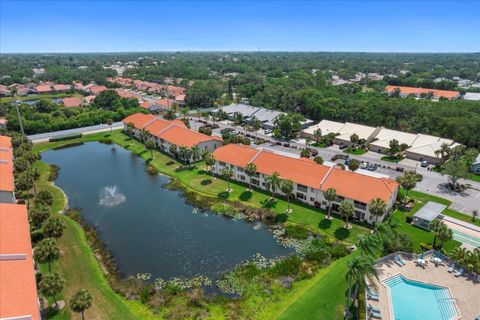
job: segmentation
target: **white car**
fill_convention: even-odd
[[[362,162],[360,166],[361,169],[366,169],[368,167],[368,163],[366,162]]]

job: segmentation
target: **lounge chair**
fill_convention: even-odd
[[[379,301],[379,296],[377,294],[367,293],[367,299],[370,300],[375,301]]]
[[[463,275],[464,269],[462,268],[460,269],[453,272],[455,273],[453,273],[455,277],[461,277],[459,276]]]
[[[395,263],[401,267],[405,265],[406,264],[405,262],[400,255],[396,255],[394,259]]]
[[[376,313],[380,313],[380,309],[378,307],[374,306],[373,306],[370,304],[368,304],[368,310],[369,310]]]
[[[449,264],[447,272],[448,271],[450,273],[452,273],[453,272],[455,268],[455,264],[454,263],[450,263],[452,264]]]
[[[381,314],[380,312],[369,311],[371,312],[369,314],[370,318],[378,319],[382,319]]]

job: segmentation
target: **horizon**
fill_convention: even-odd
[[[0,5],[0,54],[110,53],[163,52],[345,52],[381,53],[480,53],[480,34],[477,30],[480,3],[468,1],[449,2],[441,1],[360,1],[249,1],[245,2],[231,1],[222,2],[214,1],[124,1],[120,2],[102,1],[23,1],[1,0]],[[42,37],[34,36],[40,28]],[[468,6],[469,10],[458,10]]]

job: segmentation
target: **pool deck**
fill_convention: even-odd
[[[392,261],[387,261],[376,266],[378,273],[378,282],[376,279],[374,288],[378,293],[379,297],[379,301],[367,300],[367,304],[380,308],[382,319],[394,320],[391,313],[392,309],[387,287],[381,282],[386,279],[398,274],[401,274],[408,279],[440,286],[448,288],[455,302],[459,315],[456,319],[473,319],[480,314],[480,303],[479,299],[480,287],[480,283],[475,283],[470,279],[464,276],[456,277],[451,273],[448,272],[448,266],[444,265],[435,266],[435,264],[429,261],[427,266],[424,267],[416,266],[415,262],[404,258],[406,265],[401,267]]]

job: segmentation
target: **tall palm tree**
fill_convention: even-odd
[[[55,241],[51,238],[45,238],[36,245],[34,249],[34,259],[39,262],[48,264],[48,271],[51,272],[51,262],[59,258],[59,250],[57,246]]]
[[[66,227],[64,223],[57,217],[50,217],[45,223],[44,228],[43,226],[44,232],[44,234],[48,237],[54,238],[58,245],[58,239],[62,237],[64,233]]]
[[[417,182],[417,178],[415,173],[410,172],[406,172],[403,176],[399,177],[397,177],[397,182],[399,182],[401,186],[406,192],[404,200],[404,205],[405,205],[408,198],[408,194],[411,189],[415,188]]]
[[[42,294],[47,297],[52,297],[54,301],[55,306],[58,306],[56,296],[61,293],[65,285],[65,280],[61,278],[59,274],[55,272],[51,273],[46,273],[42,274],[41,280],[39,282],[39,289]]]
[[[211,154],[205,158],[205,161],[206,167],[207,165],[210,170],[210,173],[213,180],[213,167],[215,163],[215,159],[213,155]]]
[[[174,158],[176,160],[178,152],[177,146],[174,144],[170,144],[169,148],[169,152]]]
[[[442,221],[438,219],[435,219],[429,223],[429,227],[432,232],[434,233],[434,237],[432,245],[432,249],[433,247],[435,250],[437,235],[438,237],[438,232],[440,228],[443,223]]]
[[[368,208],[369,206],[369,211],[375,218],[375,230],[376,232],[378,217],[382,217],[385,213],[386,211],[387,205],[383,199],[379,198],[375,198],[369,203]]]
[[[293,189],[293,182],[290,180],[282,180],[281,183],[281,190],[285,195],[287,198],[287,205],[288,205],[287,209],[287,213],[289,213],[291,212],[290,205],[290,194],[292,193]]]
[[[355,212],[355,208],[352,201],[348,200],[344,200],[340,203],[339,210],[339,211],[343,217],[344,217],[346,222],[345,227],[347,230],[349,227],[348,219],[353,216]]]
[[[319,144],[322,137],[322,132],[320,128],[316,129],[314,132],[314,136],[317,144]]]
[[[277,188],[280,186],[281,182],[280,174],[277,172],[273,172],[272,175],[265,178],[265,182],[269,190],[271,190],[272,194],[272,200],[275,200],[275,196]]]
[[[145,142],[145,146],[147,150],[150,150],[151,156],[152,160],[153,158],[153,150],[155,149],[156,145],[155,141],[151,139],[150,139]]]
[[[181,160],[185,163],[186,163],[187,158],[188,148],[184,146],[180,146],[178,150],[178,153]]]
[[[365,279],[368,279],[370,283],[374,283],[374,279],[377,278],[377,271],[374,267],[374,261],[372,257],[366,256],[357,256],[348,263],[346,277],[348,281],[348,290],[346,307],[345,311],[345,318],[348,318],[349,314],[349,310],[353,285],[363,287],[365,286]]]
[[[221,170],[221,174],[227,181],[227,190],[225,191],[229,192],[233,190],[230,187],[230,179],[231,179],[233,175],[233,171],[232,168],[228,167],[226,167]]]
[[[324,196],[328,203],[328,212],[327,219],[331,219],[331,214],[332,202],[337,198],[337,194],[335,189],[333,188],[329,188],[324,192]]]
[[[249,184],[248,189],[250,192],[251,188],[251,184],[252,176],[254,176],[256,174],[257,170],[257,166],[254,163],[251,163],[247,164],[244,170],[247,175],[249,178]]]
[[[207,173],[208,169],[208,165],[206,159],[210,157],[211,155],[210,151],[208,149],[204,149],[201,154],[201,157],[205,163],[205,170]]]
[[[140,131],[140,136],[141,140],[145,143],[150,136],[149,130],[148,132],[145,128],[142,128]]]
[[[112,129],[113,121],[112,119],[108,119],[106,122],[106,123],[110,128],[110,134],[112,134]]]
[[[81,313],[82,319],[82,320],[86,319],[84,317],[84,311],[90,308],[92,304],[92,300],[93,300],[91,295],[87,290],[83,289],[81,289],[75,293],[70,302],[70,306],[73,311],[76,312]]]
[[[201,155],[201,153],[199,147],[196,145],[191,148],[192,157],[194,162],[200,159]]]
[[[440,228],[439,228],[437,237],[439,238],[441,242],[440,244],[440,248],[442,248],[445,242],[453,239],[453,231],[447,225],[443,223]]]
[[[363,255],[368,255],[372,257],[374,257],[381,251],[380,249],[382,243],[380,238],[376,235],[368,233],[361,235],[357,237],[356,245],[357,247]]]

